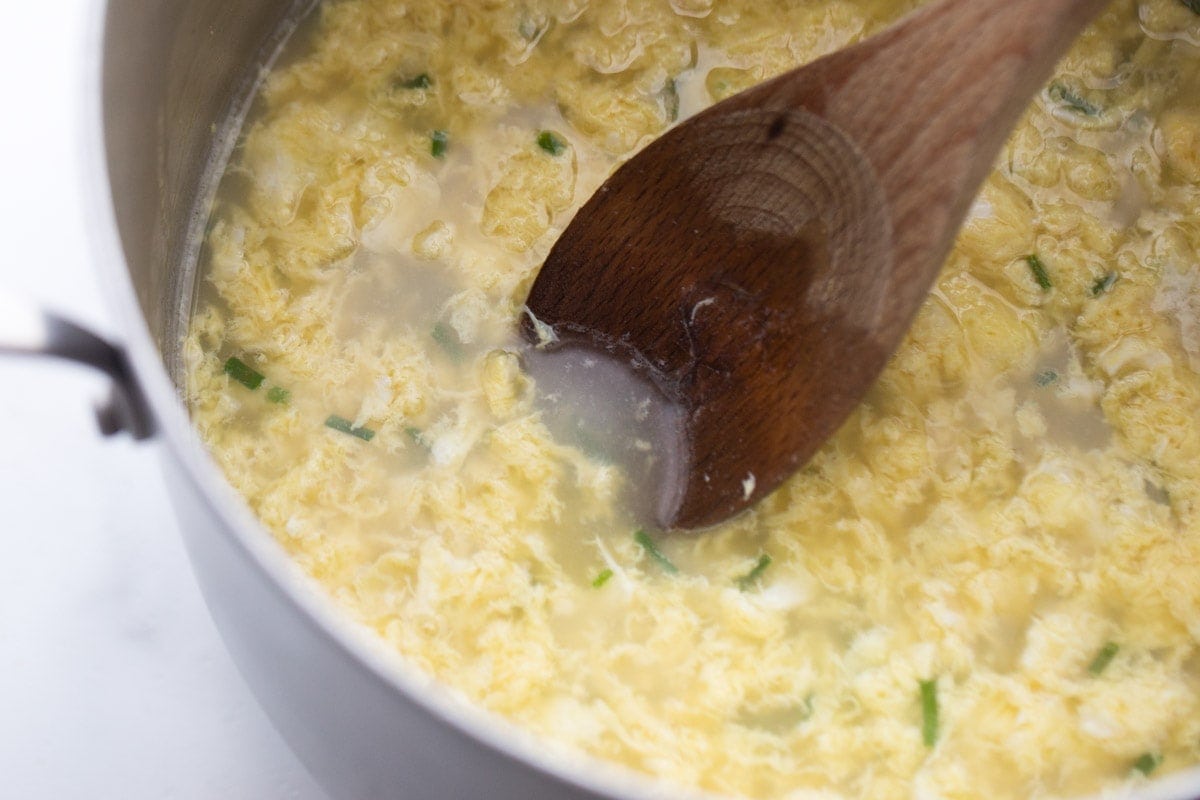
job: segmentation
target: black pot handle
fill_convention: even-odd
[[[96,413],[100,430],[106,436],[126,431],[136,440],[148,439],[155,432],[155,424],[144,396],[135,380],[124,351],[120,347],[66,319],[41,309],[0,289],[0,354],[58,357],[84,364],[104,372],[111,380],[111,390],[108,399],[97,406]]]

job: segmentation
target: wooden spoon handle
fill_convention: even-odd
[[[1074,38],[1111,0],[943,0],[913,14],[879,36],[829,56],[807,68],[790,72],[734,98],[732,102],[747,108],[771,108],[808,111],[841,129],[873,167],[874,177],[890,208],[896,308],[916,308],[913,297],[924,296],[951,245],[960,221],[1001,146],[1035,92]],[[906,328],[907,318],[895,321]]]
[[[914,14],[889,31],[870,48],[850,48],[830,63],[842,83],[821,116],[847,130],[876,166],[883,187],[892,195],[903,194],[911,205],[926,206],[919,194],[911,191],[911,178],[969,174],[968,183],[978,184],[989,171],[992,158],[972,158],[977,151],[997,151],[1033,95],[1083,28],[1111,0],[946,0]],[[887,124],[889,119],[924,120],[917,128]]]

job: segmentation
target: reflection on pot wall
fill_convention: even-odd
[[[215,0],[199,3],[146,3],[141,0],[110,1],[105,25],[103,98],[106,152],[114,207],[128,267],[144,317],[172,375],[191,299],[195,260],[192,247],[205,214],[200,212],[212,158],[220,161],[229,148],[214,144],[214,133],[248,95],[247,66],[268,57],[289,30],[283,21],[299,17],[315,0]]]

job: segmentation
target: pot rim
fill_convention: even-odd
[[[372,678],[480,744],[519,763],[581,789],[625,800],[731,800],[726,796],[690,789],[647,776],[625,766],[552,742],[452,692],[445,684],[411,665],[372,632],[356,624],[287,555],[258,520],[240,494],[227,482],[199,439],[174,384],[170,380],[137,299],[117,225],[108,170],[103,92],[105,37],[110,1],[91,4],[83,62],[83,116],[77,132],[84,177],[84,212],[87,235],[94,248],[107,307],[114,312],[113,326],[132,366],[135,380],[146,398],[167,451],[179,464],[226,529],[213,534],[227,537],[270,585],[305,616],[329,643],[345,652]],[[1145,783],[1136,782],[1094,796],[1094,800],[1128,797],[1140,800],[1193,800],[1200,795],[1199,765]]]

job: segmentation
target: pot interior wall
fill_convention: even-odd
[[[109,0],[105,17],[102,96],[105,149],[113,205],[128,269],[144,317],[171,376],[178,382],[177,362],[184,328],[191,308],[199,234],[207,216],[208,200],[236,127],[226,137],[226,120],[235,119],[250,93],[256,65],[272,55],[289,28],[285,23],[309,10],[316,0],[202,0],[148,3],[143,0]]]

